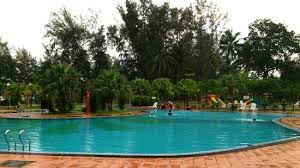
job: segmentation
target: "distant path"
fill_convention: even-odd
[[[60,114],[56,114],[46,113],[42,114],[41,112],[26,112],[12,113],[0,112],[0,118],[17,118],[40,119],[47,119],[66,118],[86,118],[87,116],[83,113],[74,113]],[[140,115],[145,114],[144,112],[140,111],[132,111],[130,112],[124,112],[108,114],[104,114],[98,113],[96,114],[92,114],[88,117],[110,117],[125,116],[136,115]]]

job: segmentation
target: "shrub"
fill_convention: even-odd
[[[149,96],[136,96],[132,98],[131,102],[132,106],[150,106],[154,104],[155,100],[151,99],[153,98]]]

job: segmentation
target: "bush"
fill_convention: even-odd
[[[132,106],[152,106],[156,100],[153,100],[152,97],[148,96],[136,96],[132,98],[131,102]]]
[[[99,110],[105,110],[106,108],[106,106],[104,98],[101,97],[101,94],[95,92],[94,91],[91,95],[90,101],[91,111],[92,112],[96,113]]]

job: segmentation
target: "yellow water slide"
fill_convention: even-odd
[[[224,102],[220,99],[216,99],[214,96],[210,96],[210,101],[215,104],[220,105],[221,108],[225,108],[226,106]]]

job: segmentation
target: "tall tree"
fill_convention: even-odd
[[[246,39],[240,54],[239,54],[242,67],[249,71],[253,71],[255,76],[259,77],[266,78],[273,74],[276,70],[280,70],[282,64],[285,62],[290,60],[292,55],[299,52],[299,41],[294,32],[292,31],[288,31],[286,26],[280,23],[276,23],[268,19],[259,19],[250,24],[248,37]]]
[[[46,49],[48,57],[52,58],[53,61],[57,63],[69,64],[73,66],[81,75],[82,79],[86,80],[89,79],[90,73],[90,66],[89,57],[86,48],[88,41],[89,34],[87,28],[88,30],[88,25],[87,21],[83,20],[82,17],[73,16],[70,12],[63,8],[58,11],[51,14],[51,18],[49,22],[46,26],[47,32],[45,36],[48,40],[48,44],[46,44]]]
[[[237,53],[240,46],[238,36],[240,35],[239,31],[238,33],[233,33],[232,30],[226,30],[222,36],[221,35],[220,43],[220,47],[222,55],[222,63],[220,71],[221,74],[228,74],[235,71],[237,67]]]
[[[17,80],[18,82],[27,84],[32,83],[33,74],[34,74],[37,69],[37,62],[35,58],[31,56],[31,55],[25,48],[21,48],[16,51],[16,60],[17,76]]]
[[[102,71],[111,67],[110,63],[109,56],[106,52],[107,52],[107,46],[104,32],[104,28],[103,26],[100,28],[95,32],[91,33],[91,37],[89,47],[89,51],[93,62],[92,63],[92,75],[95,79],[96,78],[98,74]]]
[[[7,42],[4,42],[0,39],[0,75],[0,82],[7,83],[9,83],[15,80],[16,74],[16,65],[15,61],[12,57],[9,49],[8,44]]]
[[[207,0],[196,0],[195,29],[195,40],[196,42],[194,48],[194,55],[195,59],[194,70],[196,73],[196,79],[212,79],[216,78],[218,68],[219,68],[220,64],[219,43],[221,34],[224,28],[224,26],[227,20],[227,14],[223,14],[215,3]]]
[[[195,13],[192,7],[182,8],[171,8],[168,2],[161,5],[154,4],[149,0],[141,0],[138,2],[127,0],[124,6],[119,6],[118,9],[124,22],[120,27],[114,26],[109,27],[108,36],[110,40],[116,47],[120,54],[120,64],[122,69],[126,72],[130,79],[138,77],[142,77],[147,79],[151,79],[165,77],[171,78],[175,82],[187,76],[192,76],[197,79],[216,78],[216,73],[219,65],[218,42],[223,23],[226,15],[220,13],[215,4],[209,2],[205,0],[197,1],[196,9]]]

